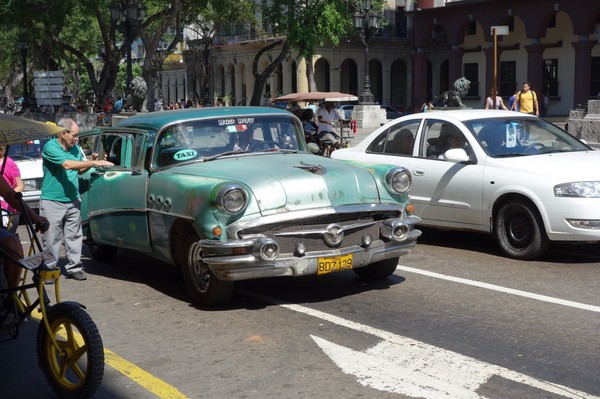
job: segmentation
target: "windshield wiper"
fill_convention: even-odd
[[[249,151],[239,150],[229,150],[231,151],[227,151],[215,155],[199,159],[200,161],[205,162],[214,160],[223,156],[232,155],[238,154],[249,153]]]
[[[522,156],[534,155],[533,154],[515,153],[500,153],[500,154],[493,155],[494,158],[515,157]]]

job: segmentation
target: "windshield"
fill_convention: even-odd
[[[9,157],[16,161],[28,159],[41,159],[42,150],[44,146],[49,140],[49,138],[44,138],[42,139],[31,140],[24,143],[14,144],[10,145],[8,149],[8,153]]]
[[[160,167],[191,160],[208,160],[217,158],[221,154],[287,151],[305,151],[302,128],[298,121],[291,115],[276,115],[227,117],[189,121],[170,126],[163,130],[158,138],[156,164]]]
[[[521,156],[556,152],[588,151],[592,149],[566,132],[551,123],[539,118],[519,118],[517,113],[515,118],[489,118],[477,120],[465,121],[464,123],[475,136],[489,156],[496,157]]]

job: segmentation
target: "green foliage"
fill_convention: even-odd
[[[347,1],[339,0],[274,0],[264,8],[264,22],[267,28],[277,35],[285,36],[291,48],[295,49],[300,55],[307,58],[313,54],[316,47],[322,45],[327,41],[335,45],[339,44],[340,40],[351,31],[352,23],[350,9]]]

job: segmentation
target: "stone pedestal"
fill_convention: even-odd
[[[587,110],[579,109],[571,110],[569,116],[567,131],[572,135],[584,141],[593,148],[600,149],[600,100],[589,100]]]
[[[371,104],[367,105],[363,104],[360,104],[353,107],[352,115],[352,119],[356,121],[358,128],[376,128],[387,122],[386,111],[380,105],[376,104]]]

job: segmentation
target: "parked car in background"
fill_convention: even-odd
[[[600,168],[600,153],[551,123],[531,115],[506,111],[472,110],[451,111],[436,111],[408,115],[392,121],[376,130],[355,147],[334,151],[332,158],[401,165],[409,170],[414,179],[410,197],[415,207],[415,214],[422,218],[421,225],[438,228],[477,231],[492,234],[503,252],[508,256],[519,259],[534,259],[542,256],[553,242],[600,242]]]
[[[398,118],[404,115],[403,114],[403,113],[395,108],[389,105],[381,105],[382,108],[385,109],[386,113],[386,118],[389,120]]]
[[[25,143],[15,144],[9,146],[8,151],[8,156],[12,158],[19,168],[24,186],[23,194],[23,198],[29,207],[36,210],[39,209],[39,200],[41,193],[41,186],[43,174],[42,161],[41,155],[43,147],[50,138],[31,140]]]
[[[355,104],[344,104],[336,106],[336,108],[345,119],[350,120],[352,119],[352,112],[354,108]],[[386,113],[386,119],[395,119],[399,117],[403,116],[403,113],[393,107],[389,105],[381,105],[381,108],[385,109]]]
[[[114,127],[100,128],[80,134],[81,147],[113,162],[116,166],[91,170],[82,176],[82,210],[83,226],[92,257],[109,260],[121,248],[139,251],[181,268],[186,288],[195,304],[212,305],[227,301],[232,294],[234,281],[279,276],[323,275],[335,271],[352,270],[361,277],[369,279],[383,278],[393,273],[400,257],[412,249],[420,232],[413,227],[420,219],[411,214],[408,191],[411,185],[411,174],[402,167],[383,165],[363,165],[358,162],[342,162],[309,154],[300,120],[289,112],[267,107],[211,107],[139,114],[123,120]]]
[[[343,105],[338,105],[336,108],[340,114],[340,116],[344,116],[342,117],[347,120],[351,120],[352,118],[352,113],[354,106],[354,104],[341,104]]]

